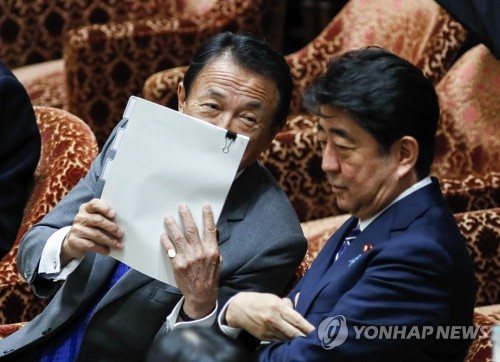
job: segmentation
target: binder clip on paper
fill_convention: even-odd
[[[222,150],[224,153],[228,153],[231,145],[235,140],[237,136],[237,134],[230,131],[227,131],[225,137],[225,144]]]

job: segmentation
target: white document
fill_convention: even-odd
[[[248,142],[248,137],[231,133],[224,129],[137,97],[131,97],[124,114],[129,121],[118,145],[114,145],[118,150],[112,164],[107,166],[105,184],[101,198],[109,203],[116,212],[116,222],[124,231],[124,249],[120,251],[112,251],[110,255],[142,273],[166,283],[176,286],[170,261],[160,242],[160,235],[165,232],[164,217],[167,213],[172,214],[181,228],[178,210],[179,203],[187,203],[203,237],[202,205],[206,203],[210,203],[217,223],[229,190]]]

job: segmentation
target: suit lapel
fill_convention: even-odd
[[[433,206],[444,201],[437,179],[433,179],[433,183],[418,190],[391,206],[380,215],[365,229],[361,233],[339,258],[336,262],[332,264],[334,256],[350,227],[353,222],[353,217],[346,221],[343,225],[332,237],[321,251],[313,265],[303,278],[308,278],[303,285],[296,310],[305,316],[314,300],[331,281],[348,279],[353,277],[351,268],[357,263],[363,262],[363,258],[372,252],[376,251],[377,246],[389,238],[392,231],[407,229],[410,223]],[[366,245],[371,245],[371,250],[364,252],[363,250]],[[336,304],[336,299],[331,301]]]
[[[259,185],[259,182],[255,181],[260,171],[258,163],[256,162],[248,167],[232,184],[217,224],[217,228],[219,233],[219,246],[230,238],[231,234],[231,228],[230,223],[235,222],[239,222],[245,219],[250,203],[258,192],[256,189]],[[254,195],[249,198],[248,195]]]
[[[85,292],[88,297],[91,293],[95,297],[96,294],[104,288],[108,286],[109,279],[116,269],[119,262],[116,260],[110,257],[97,254],[95,258],[94,266],[89,277],[89,281],[86,287],[90,289]],[[133,269],[129,269],[105,295],[98,305],[100,308],[112,302],[118,298],[136,289],[153,280],[153,279]],[[108,276],[103,278],[103,275]]]
[[[297,311],[303,315],[304,315],[312,301],[317,293],[316,290],[318,285],[317,281],[320,281],[327,272],[333,261],[334,256],[345,236],[358,220],[355,218],[351,217],[332,235],[320,252],[310,268],[304,277],[307,280],[304,280],[303,287],[300,291],[300,294],[297,306]]]

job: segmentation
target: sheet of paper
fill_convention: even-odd
[[[239,135],[232,139],[226,130],[221,128],[137,97],[131,97],[124,114],[129,120],[121,138],[115,158],[106,171],[106,181],[101,198],[110,203],[116,212],[116,221],[124,230],[124,249],[120,251],[112,251],[111,256],[147,275],[171,285],[176,285],[173,275],[170,261],[160,242],[160,235],[166,231],[163,220],[166,213],[172,214],[179,225],[178,205],[184,201],[190,209],[203,237],[202,205],[206,203],[211,204],[216,223],[248,142],[248,137]]]

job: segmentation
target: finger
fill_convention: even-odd
[[[185,239],[183,234],[177,225],[175,220],[171,214],[167,214],[164,219],[165,224],[168,238],[173,245],[176,251],[183,250],[185,249],[184,245]]]
[[[277,329],[276,337],[280,340],[288,340],[305,335],[304,333],[293,325],[289,324],[286,320],[281,320],[277,325],[278,331]]]
[[[213,243],[218,244],[217,235],[217,228],[215,223],[214,218],[213,212],[210,205],[206,204],[205,204],[202,211],[203,215],[203,219],[205,231],[205,235],[204,238],[205,242],[209,242]]]
[[[97,213],[110,218],[114,218],[115,214],[115,212],[108,203],[103,200],[99,199],[93,199],[87,203],[83,204],[82,206],[85,210],[86,211],[90,213]]]
[[[315,329],[313,325],[308,322],[305,318],[292,308],[288,307],[287,304],[283,304],[286,306],[281,309],[281,315],[283,320],[289,325],[293,327],[294,331],[300,335],[304,336],[306,335]]]
[[[160,237],[160,240],[163,246],[163,247],[167,254],[170,258],[174,258],[177,254],[176,250],[174,246],[166,233],[162,233]]]
[[[74,237],[76,242],[79,239],[84,239],[102,246],[106,248],[113,248],[122,249],[123,245],[120,239],[116,239],[114,236],[107,233],[101,229],[92,227],[88,227],[84,225],[80,224],[74,224],[70,230],[69,236],[70,238],[69,242],[72,242]]]
[[[198,228],[192,216],[191,212],[189,208],[186,204],[181,204],[179,207],[179,214],[182,222],[184,226],[185,234],[185,238],[188,243],[198,242],[202,241],[200,239]]]
[[[76,254],[82,256],[89,252],[93,252],[98,253],[104,255],[108,255],[110,249],[107,247],[93,241],[80,236],[75,235],[70,233],[68,236],[68,243],[70,243],[72,248],[79,254]]]
[[[88,227],[92,228],[99,229],[117,239],[121,239],[123,236],[123,231],[117,224],[106,217],[99,214],[81,213],[75,215],[74,224],[78,225],[79,224]]]

